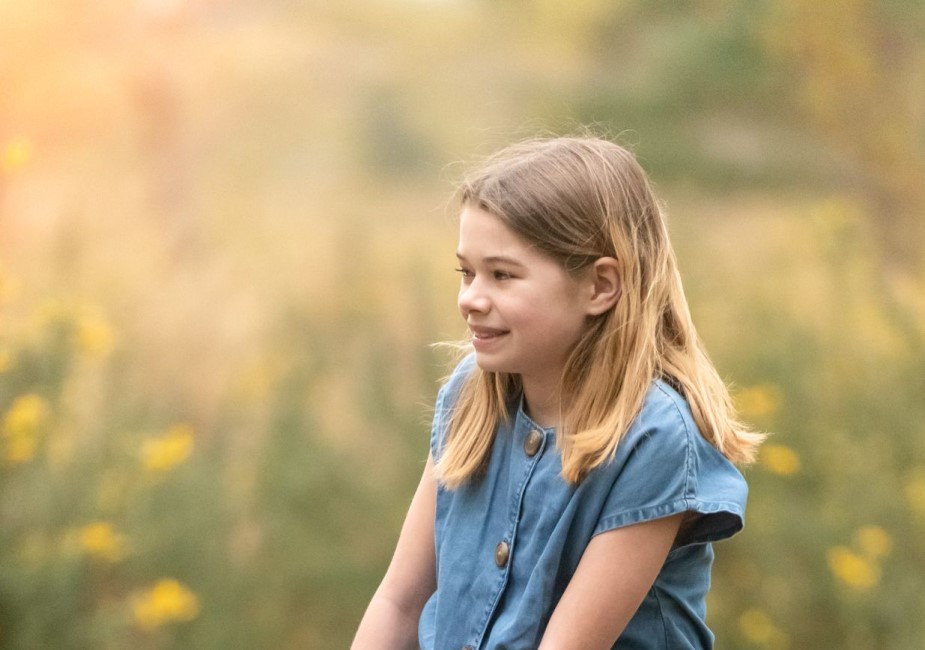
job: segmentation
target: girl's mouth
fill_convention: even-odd
[[[474,340],[489,340],[497,338],[508,333],[507,331],[493,328],[479,327],[474,327],[470,326],[470,331]]]
[[[472,343],[477,351],[487,351],[496,345],[509,331],[492,328],[476,327],[470,327],[470,331],[472,336]]]

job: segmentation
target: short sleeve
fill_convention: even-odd
[[[700,434],[685,400],[667,384],[656,382],[650,390],[640,413],[620,444],[611,466],[606,467],[606,482],[609,489],[594,534],[683,512],[698,514],[684,530],[676,546],[716,541],[732,536],[743,528],[747,489],[745,480],[735,466]]]
[[[435,462],[439,460],[443,450],[449,430],[450,418],[459,393],[464,383],[475,367],[475,354],[470,354],[460,361],[439,391],[437,396],[430,438],[430,453]]]

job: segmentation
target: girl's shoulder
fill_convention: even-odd
[[[460,392],[466,380],[476,368],[475,354],[473,353],[463,358],[445,380],[439,390],[436,401],[430,439],[431,454],[435,460],[439,458],[446,439],[453,410]]]
[[[436,416],[445,416],[449,410],[451,411],[464,384],[467,379],[476,368],[476,363],[475,354],[471,353],[464,357],[455,367],[448,377],[446,377],[438,393],[436,405]]]
[[[670,383],[663,379],[654,379],[650,385],[639,413],[626,436],[635,432],[639,434],[650,435],[656,430],[663,434],[685,438],[702,437],[694,419],[690,405],[684,395]]]
[[[651,383],[646,396],[647,401],[672,403],[676,408],[689,411],[689,406],[686,398],[681,389],[677,387],[674,383],[664,378],[656,378]]]

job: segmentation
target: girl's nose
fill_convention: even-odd
[[[461,313],[465,318],[470,312],[487,313],[490,308],[490,302],[488,298],[481,289],[481,285],[475,278],[468,284],[461,285],[458,297],[458,306]]]

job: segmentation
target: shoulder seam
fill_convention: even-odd
[[[662,386],[660,382],[656,382],[655,386],[669,401],[674,408],[684,432],[686,445],[685,454],[685,483],[683,499],[690,505],[693,498],[693,462],[694,444],[691,438],[691,432],[686,421],[675,396],[670,393]]]

